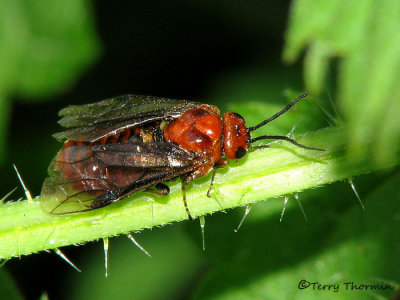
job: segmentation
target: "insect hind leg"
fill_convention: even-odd
[[[186,187],[190,184],[184,179],[182,183],[182,190],[184,206],[189,220],[193,220],[192,216],[191,215],[187,204],[186,197]]]

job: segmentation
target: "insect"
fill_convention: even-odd
[[[146,191],[164,195],[169,194],[169,187],[162,182],[182,177],[183,200],[187,215],[191,218],[186,201],[185,188],[195,179],[206,175],[217,167],[226,167],[229,160],[236,160],[245,156],[251,144],[258,140],[267,139],[284,140],[302,148],[313,150],[322,150],[305,146],[286,136],[268,136],[250,137],[252,132],[277,118],[306,96],[305,94],[294,100],[282,110],[254,127],[246,127],[245,121],[241,115],[230,112],[223,114],[222,119],[217,107],[196,102],[132,95],[122,96],[87,105],[77,106],[70,106],[61,110],[59,114],[62,118],[59,123],[68,130],[53,135],[58,140],[64,142],[63,147],[51,163],[48,170],[49,176],[44,182],[42,189],[42,206],[46,212],[54,215],[81,212],[96,209],[118,201],[138,191]]]

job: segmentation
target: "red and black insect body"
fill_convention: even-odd
[[[285,136],[263,136],[251,138],[251,132],[273,120],[285,112],[306,95],[299,96],[281,111],[270,118],[255,126],[247,128],[244,120],[238,113],[225,113],[221,119],[218,107],[195,102],[129,95],[106,100],[92,104],[80,106],[71,106],[59,111],[62,118],[59,123],[68,130],[54,135],[58,140],[64,141],[64,145],[49,167],[49,176],[42,185],[43,208],[51,214],[62,214],[86,211],[102,207],[122,199],[138,191],[150,191],[165,195],[169,194],[169,188],[162,182],[179,177],[183,179],[182,190],[195,179],[206,175],[216,167],[226,166],[229,159],[241,159],[247,152],[252,142],[262,139],[279,139],[288,141],[300,147],[313,150],[321,150],[302,145]],[[190,219],[190,216],[184,192],[184,205]]]

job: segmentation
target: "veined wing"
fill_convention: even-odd
[[[68,147],[63,149],[52,162],[49,168],[49,177],[45,180],[42,190],[42,199],[41,203],[44,210],[52,214],[63,214],[86,211],[105,206],[122,199],[135,192],[144,190],[158,183],[174,178],[191,171],[203,163],[204,158],[197,154],[188,152],[179,147],[165,141],[144,143],[139,140],[134,143],[122,143],[98,145],[79,143],[73,143]]]
[[[104,137],[115,134],[120,130],[160,120],[172,120],[177,118],[187,110],[198,107],[203,104],[188,101],[135,95],[125,95],[101,101],[96,103],[79,106],[75,105],[64,108],[58,114],[62,117],[59,123],[69,130],[55,134],[54,137],[60,141],[69,140],[78,140],[92,142],[96,141]]]

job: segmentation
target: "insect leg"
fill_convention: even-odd
[[[170,190],[168,186],[162,183],[159,183],[153,187],[151,187],[145,190],[147,192],[153,193],[153,194],[161,196],[167,196],[170,192]]]
[[[187,213],[188,217],[189,220],[193,220],[193,219],[188,208],[187,202],[186,199],[186,187],[189,183],[188,184],[184,178],[182,182],[182,186],[183,200],[185,209]]]
[[[223,168],[227,166],[228,164],[228,160],[223,158],[221,158],[217,160],[214,166],[214,167],[211,180],[209,190],[208,188],[207,196],[210,197],[211,197],[210,193],[213,188],[215,175],[216,173],[216,169],[219,168]]]
[[[216,173],[216,169],[213,169],[212,176],[209,188],[207,192],[207,197],[211,197],[211,194],[210,193],[213,188],[215,175]]]

